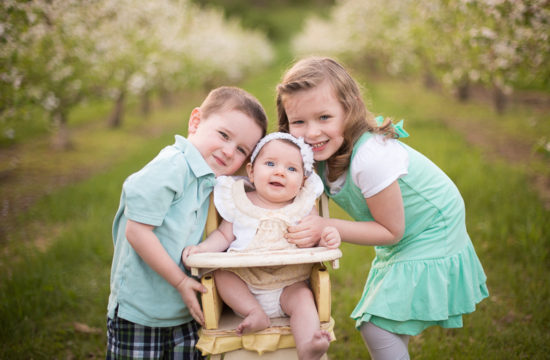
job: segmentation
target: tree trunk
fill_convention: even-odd
[[[73,146],[72,142],[70,138],[70,132],[67,125],[67,119],[65,113],[62,111],[57,111],[52,114],[53,132],[51,140],[51,147],[55,150],[62,151],[70,150]]]
[[[507,106],[507,97],[503,90],[498,86],[495,86],[494,89],[494,95],[493,93],[494,103],[495,109],[498,114],[502,114],[504,113]]]
[[[164,88],[162,88],[159,90],[160,100],[161,102],[164,107],[169,107],[173,105],[173,101],[172,96],[170,92]]]
[[[463,81],[457,86],[456,91],[456,93],[457,97],[460,102],[466,102],[470,97],[470,85],[468,81],[466,80],[467,81]]]
[[[379,68],[379,66],[378,59],[372,56],[366,56],[365,59],[365,64],[368,72],[372,73],[370,74],[375,74],[378,72]]]
[[[141,94],[141,112],[143,117],[148,118],[151,112],[151,100],[150,91],[146,91]]]
[[[426,89],[435,89],[437,86],[437,81],[435,77],[429,70],[425,70],[423,74],[423,83]]]
[[[121,126],[122,123],[124,107],[125,93],[124,91],[121,91],[118,96],[115,103],[115,106],[109,118],[108,123],[109,127],[113,128],[117,128]]]

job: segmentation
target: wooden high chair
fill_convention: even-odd
[[[333,268],[338,269],[338,260],[342,255],[340,249],[329,249],[322,247],[287,250],[283,250],[259,256],[253,253],[202,253],[190,255],[187,261],[193,275],[201,277],[201,282],[209,291],[201,295],[202,305],[206,325],[199,331],[199,339],[197,346],[205,356],[209,355],[211,360],[220,359],[254,359],[261,358],[262,360],[279,359],[291,360],[298,359],[293,336],[290,329],[289,318],[271,318],[271,327],[261,331],[241,336],[236,335],[235,329],[242,319],[233,313],[231,309],[224,305],[217,292],[211,271],[217,268],[268,266],[284,265],[306,263],[315,263],[310,278],[310,283],[317,307],[321,328],[330,332],[334,341],[334,321],[331,316],[331,299],[329,273],[323,262],[331,262]],[[216,229],[221,220],[215,209],[211,196],[208,218],[205,231],[207,235]],[[328,199],[324,193],[318,201],[319,215],[328,217]]]

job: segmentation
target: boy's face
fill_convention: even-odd
[[[262,133],[260,126],[250,117],[240,111],[234,110],[227,110],[214,113],[207,118],[202,118],[200,108],[195,108],[191,114],[188,131],[188,139],[199,151],[216,176],[225,175],[230,175],[237,171],[252,152],[256,143],[260,140]]]
[[[253,164],[247,164],[247,170],[250,180],[254,185],[259,200],[263,202],[265,206],[276,205],[285,205],[293,200],[300,190],[304,182],[303,160],[299,149],[295,146],[284,141],[277,140],[273,140],[265,144],[260,151]]]

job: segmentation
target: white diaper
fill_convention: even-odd
[[[261,306],[269,318],[281,317],[285,317],[287,316],[283,311],[280,305],[280,297],[284,288],[275,289],[271,290],[259,289],[248,285],[249,289]],[[241,316],[243,315],[237,314]]]

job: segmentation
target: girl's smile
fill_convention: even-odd
[[[337,98],[329,82],[326,81],[315,88],[299,91],[291,95],[288,95],[283,98],[283,102],[289,123],[289,130],[292,135],[296,137],[303,137],[305,142],[312,146],[315,161],[322,161],[327,159],[337,152],[344,140],[343,136],[345,119],[346,115],[343,107]]]
[[[328,141],[329,140],[313,144],[310,144],[314,152],[319,152],[323,150],[328,142]]]

